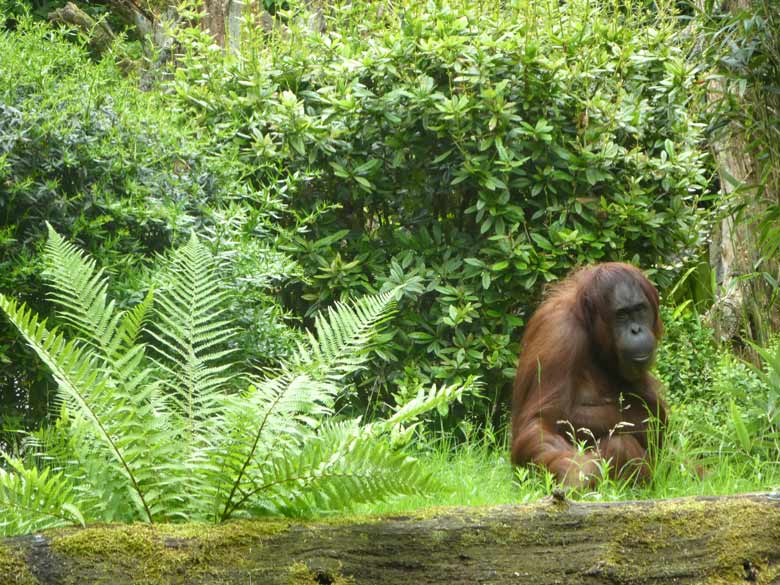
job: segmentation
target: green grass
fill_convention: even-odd
[[[513,471],[509,463],[507,452],[483,441],[469,443],[454,447],[450,441],[444,440],[434,443],[428,443],[419,449],[416,456],[439,483],[439,490],[428,495],[409,496],[370,506],[363,506],[357,509],[357,513],[390,513],[407,512],[431,506],[471,506],[500,504],[517,502],[522,497],[519,488],[513,481]]]
[[[653,481],[645,486],[628,481],[605,480],[593,490],[568,493],[571,499],[589,501],[610,501],[669,498],[688,496],[712,496],[780,489],[780,458],[779,454],[750,455],[740,451],[724,452],[712,440],[711,444],[694,446],[689,433],[691,422],[672,412],[666,435],[666,446],[658,458]],[[425,496],[409,496],[378,504],[358,507],[355,511],[360,514],[385,514],[406,513],[424,508],[443,506],[470,506],[526,503],[538,500],[551,494],[556,485],[552,477],[542,470],[523,468],[513,469],[509,462],[507,440],[488,438],[457,445],[447,440],[418,443],[415,455],[440,483],[440,490]],[[699,477],[697,467],[705,472]]]

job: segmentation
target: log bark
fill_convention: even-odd
[[[120,585],[128,583],[185,584],[393,584],[605,584],[709,584],[780,583],[780,494],[757,494],[744,496],[613,503],[575,503],[550,499],[536,504],[482,508],[443,509],[405,516],[352,518],[317,522],[243,521],[217,526],[189,525],[159,525],[107,526],[60,530],[0,541],[0,581],[1,585],[89,583]]]

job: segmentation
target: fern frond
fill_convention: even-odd
[[[48,296],[59,308],[58,316],[71,327],[101,355],[109,362],[112,358],[107,348],[119,349],[115,338],[118,326],[122,318],[122,312],[115,310],[115,303],[109,300],[107,294],[107,280],[102,269],[97,269],[95,261],[87,256],[74,245],[64,240],[51,226],[47,224],[49,232],[44,255],[47,267],[44,274],[53,287]]]
[[[259,463],[250,480],[241,486],[241,507],[260,508],[275,513],[296,515],[351,507],[356,504],[380,501],[392,496],[422,493],[431,488],[433,479],[416,461],[398,451],[399,438],[407,437],[419,417],[434,409],[441,411],[452,401],[461,399],[465,392],[473,391],[479,384],[471,378],[461,385],[434,386],[427,390],[422,390],[410,401],[398,407],[395,413],[385,420],[362,426],[356,421],[322,425],[315,436],[308,436],[305,441],[277,446]]]
[[[84,518],[75,503],[73,486],[63,474],[52,472],[46,469],[40,470],[35,467],[26,467],[21,460],[4,455],[3,457],[9,469],[0,468],[0,534],[8,535],[28,532],[66,525],[75,524],[85,525]]]
[[[41,321],[29,309],[0,293],[0,308],[23,336],[28,344],[49,369],[57,382],[61,392],[90,423],[100,444],[117,464],[118,470],[128,481],[132,497],[141,505],[143,514],[150,522],[152,517],[135,473],[131,470],[130,461],[119,443],[120,439],[126,442],[135,437],[129,437],[120,428],[112,429],[111,422],[135,416],[132,405],[120,403],[111,391],[114,385],[112,381],[99,366],[89,346],[80,346],[72,341],[67,341],[61,332],[47,329],[45,320]]]
[[[304,374],[286,372],[277,377],[261,381],[249,388],[235,404],[233,408],[226,411],[224,429],[232,429],[218,454],[222,464],[220,472],[224,478],[231,478],[219,498],[222,502],[219,517],[224,520],[243,507],[248,499],[245,495],[254,489],[258,469],[263,468],[275,453],[295,446],[315,437],[314,430],[322,417],[331,413],[338,387],[325,381],[315,380]]]
[[[404,404],[398,406],[389,418],[369,424],[370,429],[376,433],[390,433],[396,443],[404,442],[404,438],[408,439],[418,419],[423,415],[433,410],[438,410],[440,415],[445,415],[450,403],[461,400],[464,393],[475,393],[483,385],[473,377],[469,377],[463,384],[454,384],[438,387],[434,384],[427,390],[421,388],[415,397]]]
[[[236,333],[224,316],[228,293],[219,278],[215,261],[209,250],[193,234],[189,241],[175,252],[166,274],[167,280],[157,295],[154,327],[149,331],[158,343],[155,348],[159,357],[158,364],[171,376],[167,383],[178,399],[182,411],[194,426],[196,414],[200,420],[208,420],[218,406],[233,377],[230,371],[231,365],[227,360],[234,350],[228,346]]]
[[[389,291],[372,295],[368,295],[349,303],[336,303],[334,307],[329,307],[325,314],[320,313],[315,318],[315,333],[308,332],[308,346],[299,348],[295,360],[303,366],[315,368],[337,379],[359,368],[365,362],[371,341],[381,325],[391,318],[395,309],[395,291]]]
[[[119,325],[117,333],[108,349],[108,354],[114,356],[118,355],[122,348],[130,348],[138,345],[140,334],[150,315],[154,300],[154,290],[150,288],[143,300],[131,309],[123,313]]]
[[[395,305],[392,292],[364,297],[347,305],[340,303],[315,319],[315,335],[310,333],[308,347],[301,347],[291,369],[274,378],[257,382],[243,397],[240,410],[225,413],[228,420],[222,428],[241,429],[241,436],[231,437],[220,457],[224,465],[223,473],[231,478],[230,486],[223,495],[224,503],[219,517],[224,520],[246,505],[263,481],[264,469],[274,461],[277,453],[289,447],[317,440],[312,430],[318,426],[323,416],[331,413],[332,406],[340,389],[336,381],[365,362],[369,345],[378,327],[390,318]]]
[[[433,484],[432,477],[413,459],[391,447],[388,441],[371,434],[352,420],[344,423],[328,424],[315,440],[307,441],[297,453],[280,451],[272,458],[264,471],[262,483],[258,482],[253,491],[247,494],[257,507],[286,515],[298,515],[349,508],[357,504],[382,501],[392,496],[418,494],[430,490]]]
[[[54,288],[47,297],[60,307],[56,315],[75,330],[80,340],[87,343],[93,351],[93,357],[99,358],[118,384],[125,382],[128,376],[143,358],[145,347],[138,343],[138,337],[153,301],[153,294],[150,289],[143,301],[129,311],[120,311],[115,308],[115,302],[109,299],[107,293],[107,280],[102,269],[96,269],[96,262],[72,244],[65,240],[47,223],[49,234],[44,253],[47,268],[44,274]]]

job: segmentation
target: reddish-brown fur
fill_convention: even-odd
[[[646,480],[650,472],[647,462],[649,416],[656,416],[662,427],[666,420],[666,407],[658,392],[659,384],[647,370],[638,380],[627,381],[618,373],[612,329],[612,311],[607,300],[617,281],[631,281],[641,287],[652,309],[655,319],[652,332],[657,342],[663,332],[658,310],[658,293],[642,272],[630,265],[619,263],[605,263],[578,270],[555,287],[530,320],[524,333],[513,393],[511,459],[516,466],[533,463],[545,466],[561,481],[570,486],[592,485],[597,478],[601,459],[609,460],[613,475],[637,475]],[[591,448],[584,451],[575,449],[573,440],[586,442]]]

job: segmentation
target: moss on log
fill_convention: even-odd
[[[217,526],[189,525],[118,525],[59,530],[5,540],[0,543],[0,584],[245,584],[475,584],[652,584],[663,583],[719,585],[753,583],[780,584],[780,499],[766,494],[718,498],[688,498],[676,500],[598,504],[546,501],[531,505],[431,510],[408,516],[356,518],[315,522],[243,521]]]
[[[104,20],[97,21],[77,6],[72,2],[67,2],[64,6],[49,13],[48,18],[51,22],[65,24],[76,28],[84,33],[89,40],[89,45],[96,55],[100,55],[108,48],[115,37],[114,32]]]

